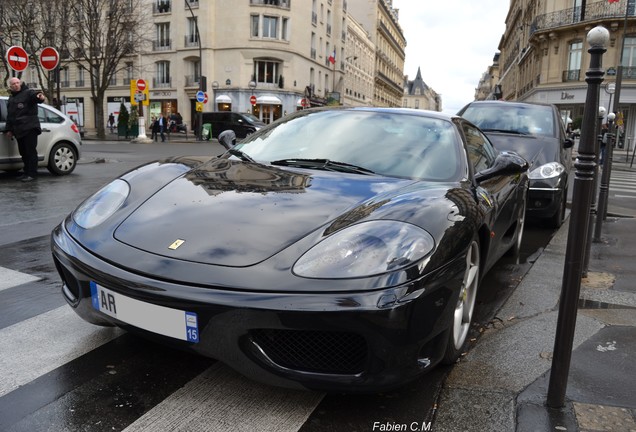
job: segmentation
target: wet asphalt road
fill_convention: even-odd
[[[199,374],[214,365],[214,361],[177,352],[124,334],[51,371],[5,395],[0,394],[0,430],[42,430],[73,425],[73,430],[121,430]],[[60,293],[60,282],[51,260],[48,237],[52,229],[84,199],[110,180],[144,162],[176,155],[213,155],[222,153],[221,145],[211,142],[132,144],[127,142],[100,142],[88,141],[83,147],[83,159],[71,176],[56,177],[43,170],[37,182],[24,184],[16,181],[11,173],[0,173],[0,246],[0,266],[39,277],[38,283],[20,285],[20,289],[0,290],[0,332],[44,314],[67,309]],[[376,395],[353,396],[347,395],[328,395],[319,397],[317,404],[298,431],[343,430],[372,430],[373,419],[400,424],[433,421],[438,394],[451,367],[439,367],[427,375],[397,391]],[[497,317],[496,312],[515,288],[554,232],[540,226],[527,226],[519,264],[510,258],[503,258],[484,279],[478,298],[472,344],[478,343],[480,332],[504,317]],[[117,374],[102,373],[110,367]],[[281,393],[275,390],[270,399],[278,397]],[[81,327],[93,327],[82,322]]]

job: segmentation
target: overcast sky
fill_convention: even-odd
[[[404,72],[410,80],[414,79],[420,66],[423,81],[442,97],[442,108],[444,112],[455,113],[467,103],[474,99],[475,90],[482,75],[491,64],[505,29],[505,21],[509,5],[509,0],[393,0],[393,7],[399,9],[399,21],[407,41],[405,67]]]

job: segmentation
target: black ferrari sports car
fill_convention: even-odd
[[[66,301],[86,321],[99,325],[112,325],[222,361],[248,377],[274,385],[324,391],[369,392],[398,387],[438,364],[456,362],[466,342],[481,276],[506,252],[518,252],[522,238],[528,183],[528,163],[514,152],[498,152],[478,128],[461,117],[419,110],[375,108],[308,109],[285,117],[235,144],[231,131],[220,135],[227,151],[217,157],[179,157],[149,163],[120,176],[87,199],[52,232],[52,251]]]

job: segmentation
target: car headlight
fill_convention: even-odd
[[[110,216],[118,209],[119,209],[129,195],[130,189],[128,183],[120,179],[116,179],[102,188],[97,192],[86,200],[74,211],[72,216],[75,222],[84,229],[90,229],[100,224]]]
[[[539,167],[531,171],[529,175],[529,179],[545,179],[557,177],[565,171],[565,167],[557,162],[550,162]]]
[[[433,250],[435,242],[431,235],[422,229],[410,224],[394,221],[371,221],[358,224],[344,229],[329,237],[317,244],[300,257],[293,267],[293,271],[296,275],[309,278],[330,279],[357,278],[377,275],[401,269],[409,266],[425,257]]]

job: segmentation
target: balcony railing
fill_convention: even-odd
[[[567,70],[563,71],[562,81],[564,82],[571,81],[579,81],[580,79],[580,69],[578,70]]]
[[[165,40],[153,41],[153,51],[164,51],[171,50],[172,48],[172,43],[171,39],[169,39]]]
[[[189,76],[185,76],[185,87],[199,87],[199,85],[200,81],[198,76],[190,75]]]
[[[153,13],[166,13],[171,12],[171,1],[169,0],[159,0],[155,3],[153,3]]]
[[[192,35],[186,35],[184,38],[184,47],[188,48],[193,47],[197,47],[199,46],[199,42],[195,33]]]
[[[168,88],[172,87],[171,80],[171,78],[163,78],[161,79],[153,78],[153,88]]]
[[[291,0],[250,0],[250,4],[253,5],[268,5],[277,6],[289,9],[290,7]]]
[[[585,8],[577,7],[565,9],[537,16],[531,26],[530,33],[531,35],[538,31],[543,31],[574,24],[582,22],[607,19],[617,19],[624,18],[626,10],[624,2],[619,2],[609,3],[606,1],[598,1],[596,2],[587,4]],[[630,0],[628,15],[633,17],[635,12],[634,4]]]

